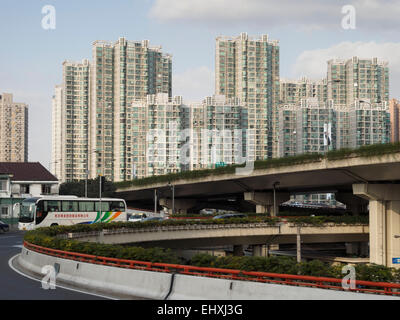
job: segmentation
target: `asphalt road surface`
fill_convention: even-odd
[[[0,233],[0,300],[91,300],[106,299],[102,296],[84,293],[73,289],[69,289],[61,288],[56,286],[56,289],[42,289],[41,278],[32,279],[32,276],[27,274],[23,275],[15,270],[15,263],[12,263],[13,259],[12,258],[19,254],[21,251],[23,240],[23,233],[19,231],[12,231],[4,233]]]

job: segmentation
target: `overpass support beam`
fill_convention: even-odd
[[[400,268],[400,264],[393,264],[393,258],[400,258],[400,185],[396,184],[353,184],[353,191],[354,194],[363,198],[369,200],[370,240],[370,263],[374,263],[391,267]]]
[[[274,197],[274,192],[244,192],[244,200],[256,205],[256,213],[264,213],[269,214],[276,217],[279,212],[279,205],[289,200],[290,198],[290,194],[285,192],[276,192]],[[274,203],[276,207],[276,211],[275,213]]]
[[[188,210],[196,206],[197,201],[192,199],[175,199],[174,202],[174,206],[175,214],[179,214],[179,213],[183,214],[187,213]],[[159,204],[164,207],[168,208],[168,210],[169,214],[173,214],[172,213],[173,208],[172,199],[166,198],[163,198],[159,199]]]
[[[336,194],[335,195],[335,199],[340,202],[346,205],[346,209],[352,213],[352,214],[357,216],[362,213],[366,213],[368,210],[368,200],[361,198],[350,193],[338,193]]]

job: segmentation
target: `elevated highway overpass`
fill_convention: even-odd
[[[290,194],[331,192],[336,194],[336,198],[345,204],[355,213],[365,210],[369,204],[370,226],[370,262],[389,266],[398,267],[396,258],[400,258],[400,149],[399,151],[365,156],[358,153],[349,154],[342,158],[332,160],[327,157],[312,158],[285,165],[272,165],[266,168],[259,168],[243,175],[238,172],[226,173],[215,175],[208,175],[191,179],[178,179],[179,175],[171,183],[161,182],[120,187],[116,190],[118,196],[134,203],[136,207],[154,205],[154,196],[156,191],[160,205],[170,208],[174,206],[175,212],[184,212],[195,207],[200,203],[207,204],[217,201],[228,203],[239,209],[249,203],[255,207],[257,212],[264,212],[275,216],[277,204],[287,201]]]
[[[368,241],[369,233],[369,225],[359,224],[350,225],[329,223],[317,226],[307,225],[299,227],[293,223],[284,221],[272,224],[264,222],[221,224],[199,224],[165,225],[144,228],[114,229],[107,229],[100,232],[71,234],[70,237],[81,241],[96,242],[108,244],[133,244],[143,246],[164,246],[169,248],[188,249],[194,248],[232,245],[235,246],[252,245],[255,255],[260,255],[262,246],[274,244],[296,243],[297,233],[301,234],[301,243],[350,242],[364,243]]]

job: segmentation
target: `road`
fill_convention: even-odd
[[[32,279],[31,276],[26,276],[22,275],[12,268],[9,264],[16,265],[11,263],[12,259],[21,252],[23,237],[23,233],[18,231],[12,231],[5,233],[0,233],[0,300],[94,300],[105,299],[104,297],[85,293],[73,290],[66,289],[59,286],[53,290],[49,289],[47,290],[42,288],[41,279]]]

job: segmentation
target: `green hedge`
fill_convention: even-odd
[[[269,224],[274,225],[281,219],[277,218],[251,219],[246,218],[242,219],[214,220],[213,219],[196,221],[166,220],[161,222],[148,221],[150,222],[121,223],[63,226],[43,228],[27,232],[24,237],[25,241],[44,247],[66,251],[116,258],[143,261],[179,264],[184,262],[169,249],[157,248],[145,248],[122,245],[101,244],[67,239],[62,236],[71,233],[89,232],[122,228],[142,228],[169,225],[204,224],[222,224],[241,223],[259,221],[268,221]],[[198,254],[193,257],[189,264],[197,266],[235,269],[249,271],[260,271],[276,273],[296,274],[342,278],[341,267],[332,265],[316,260],[308,262],[297,263],[293,257],[238,257],[234,256],[218,257],[205,254]],[[356,270],[358,280],[393,282],[400,281],[400,270],[391,269],[382,266],[370,265],[357,265]],[[344,217],[294,217],[287,220],[296,225],[314,225],[321,226],[326,223],[365,224],[365,217],[357,217],[348,216]]]
[[[202,253],[194,256],[191,260],[190,264],[195,266],[234,269],[246,271],[254,271],[275,273],[312,276],[321,277],[328,277],[341,279],[344,275],[342,271],[344,264],[340,264],[334,265],[330,263],[326,263],[319,260],[313,260],[306,262],[297,263],[296,258],[284,256],[258,257],[241,256],[243,257],[233,256],[217,257]],[[383,266],[371,264],[372,265],[360,264],[355,266],[356,274],[356,280],[372,281],[377,282],[400,282],[400,270]]]

